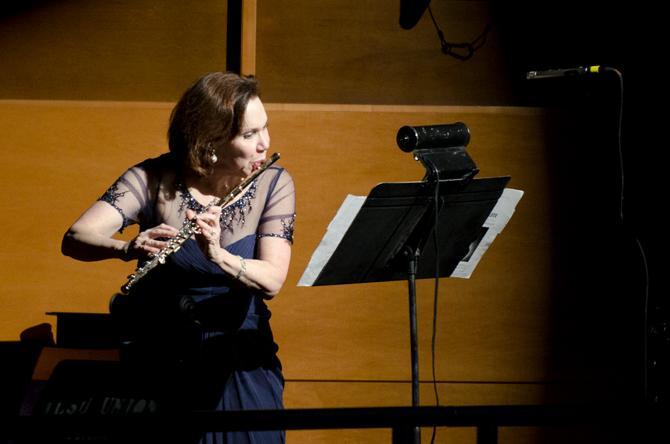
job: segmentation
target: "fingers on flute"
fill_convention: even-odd
[[[222,207],[218,206],[212,206],[208,208],[206,213],[204,214],[208,214],[213,216],[217,218],[220,216],[222,209]]]
[[[170,225],[163,223],[156,227],[156,229],[169,235],[176,235],[179,231],[178,229]]]
[[[166,238],[170,238],[175,236],[179,232],[173,227],[166,228],[160,227],[156,227],[147,233],[151,239]]]

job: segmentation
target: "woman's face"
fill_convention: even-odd
[[[243,123],[239,133],[229,142],[223,157],[222,165],[228,170],[233,170],[240,173],[245,176],[249,174],[259,166],[266,159],[266,152],[270,146],[270,140],[268,128],[268,118],[263,105],[261,101],[257,96],[249,100],[245,111]]]

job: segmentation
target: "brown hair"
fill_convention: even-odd
[[[241,76],[235,73],[213,72],[202,77],[186,90],[172,111],[168,133],[169,148],[175,157],[182,174],[194,173],[200,176],[205,176],[211,173],[212,167],[209,157],[210,147],[218,150],[237,135],[243,123],[244,113],[249,100],[259,96],[258,83],[253,76]]]

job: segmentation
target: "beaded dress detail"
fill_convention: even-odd
[[[252,210],[252,201],[256,198],[257,183],[256,179],[243,194],[240,198],[223,208],[220,217],[220,223],[222,231],[227,231],[232,232],[234,223],[241,228],[246,223],[246,217]],[[182,199],[179,208],[180,214],[187,208],[199,213],[206,210],[206,207],[196,200],[185,185],[181,182],[178,182],[177,187]]]

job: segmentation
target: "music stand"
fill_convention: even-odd
[[[439,184],[437,244],[435,240],[435,199],[436,183],[432,181],[393,183],[382,183],[373,188],[360,207],[349,211],[350,222],[339,239],[328,239],[327,232],[299,282],[298,286],[314,286],[407,280],[409,293],[412,374],[412,406],[419,406],[419,387],[415,279],[435,277],[437,259],[440,277],[449,277],[462,260],[467,260],[487,230],[485,223],[501,197],[510,178],[506,176],[463,181],[441,180]],[[327,258],[316,258],[320,249],[327,252]],[[512,204],[512,210],[522,193],[517,191]]]

